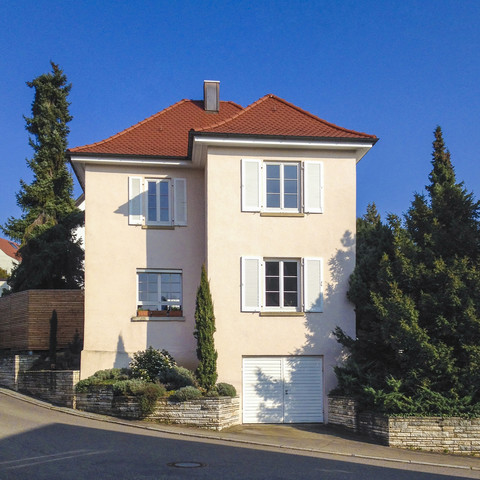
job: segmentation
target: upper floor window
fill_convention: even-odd
[[[265,263],[265,308],[297,309],[299,305],[299,262],[295,260],[267,260]]]
[[[180,178],[165,178],[159,179],[136,177],[129,177],[129,223],[135,225],[149,225],[166,226],[177,225],[181,226],[187,224],[187,218],[186,179]]]
[[[172,217],[171,206],[171,202],[170,200],[172,196],[171,189],[171,179],[163,179],[161,180],[147,180],[146,183],[147,186],[146,191],[147,196],[146,219],[146,224],[170,225]]]
[[[261,312],[273,312],[277,311],[294,312],[321,312],[323,308],[323,263],[321,258],[282,259],[255,257],[248,256],[241,259],[242,270],[241,275],[241,299],[242,311]]]
[[[265,196],[266,194],[265,204],[267,209],[282,210],[290,210],[299,211],[300,200],[299,195],[299,164],[270,163],[266,163],[264,167],[266,176],[265,183]]]
[[[288,212],[323,213],[324,209],[323,188],[323,163],[318,161],[290,162],[283,162],[265,161],[258,159],[242,159],[242,211],[265,212]]]

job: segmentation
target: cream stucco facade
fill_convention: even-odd
[[[215,344],[218,352],[219,381],[231,383],[242,393],[242,359],[248,356],[280,356],[315,355],[323,358],[323,388],[325,394],[335,386],[334,368],[343,353],[331,332],[338,326],[352,336],[355,331],[353,306],[346,299],[347,283],[355,263],[355,213],[356,153],[348,150],[268,149],[263,148],[209,147],[203,154],[202,161],[180,166],[126,166],[89,163],[85,168],[86,203],[85,260],[85,334],[81,373],[83,379],[100,369],[127,366],[134,352],[153,346],[170,352],[180,364],[194,369],[196,362],[194,328],[195,297],[202,263],[206,263],[215,308],[216,324]],[[323,259],[323,311],[315,313],[296,312],[244,312],[241,305],[241,258],[250,255],[269,258],[300,259],[310,257]],[[242,161],[245,157],[304,166],[307,162],[321,162],[323,166],[323,213],[290,214],[241,211]],[[128,180],[133,175],[144,179],[185,178],[187,187],[187,226],[153,227],[128,224]],[[159,269],[181,269],[183,286],[183,316],[179,318],[137,318],[137,269]],[[300,297],[304,287],[300,280]]]
[[[202,169],[194,169],[137,167],[133,173],[148,178],[170,178],[179,177],[187,179],[188,197],[187,204],[189,221],[187,226],[171,228],[145,228],[140,225],[128,225],[128,178],[133,174],[131,168],[111,167],[89,165],[85,172],[86,197],[85,244],[85,328],[84,349],[82,353],[81,375],[84,379],[100,369],[128,366],[134,352],[146,349],[149,345],[168,349],[180,364],[191,367],[195,365],[195,345],[193,336],[195,299],[197,285],[205,255],[204,198],[204,177]],[[137,270],[146,268],[180,269],[183,274],[184,317],[168,321],[162,319],[144,321],[140,318],[135,320],[137,305]]]
[[[335,386],[334,366],[338,364],[342,351],[332,333],[337,325],[350,335],[355,335],[355,320],[353,307],[346,299],[348,279],[355,265],[355,238],[356,158],[353,152],[253,150],[247,152],[214,149],[209,152],[206,173],[207,197],[206,258],[217,320],[216,346],[218,350],[218,369],[220,378],[242,390],[242,358],[249,356],[278,356],[315,355],[323,357],[324,395]],[[299,259],[310,257],[323,258],[323,312],[315,313],[293,312],[281,312],[278,316],[270,312],[242,312],[240,298],[240,260],[245,254],[269,258],[288,258]],[[272,216],[256,212],[242,212],[240,194],[241,176],[240,161],[246,157],[255,157],[266,161],[299,162],[321,161],[324,168],[324,213],[305,214],[301,216],[279,215]]]

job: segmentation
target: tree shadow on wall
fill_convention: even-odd
[[[345,354],[333,333],[338,324],[351,335],[355,334],[354,314],[349,318],[345,318],[346,313],[352,308],[346,296],[349,279],[355,265],[355,238],[352,232],[346,231],[341,239],[341,246],[327,262],[329,274],[328,284],[324,282],[323,300],[323,311],[319,313],[305,313],[305,341],[303,346],[293,351],[283,364],[267,371],[257,368],[255,372],[255,381],[251,385],[251,391],[256,397],[259,408],[256,420],[264,423],[305,422],[323,421],[323,398],[334,386],[332,379],[323,384],[324,378],[329,378],[335,365],[343,360]],[[318,402],[310,402],[308,396],[311,391],[319,393]],[[323,373],[320,364],[323,356]],[[321,409],[320,415],[316,410]],[[302,420],[310,418],[316,420]],[[325,363],[325,358],[330,359]]]

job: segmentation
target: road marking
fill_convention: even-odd
[[[53,454],[26,458],[8,461],[0,462],[0,466],[5,466],[5,469],[15,469],[24,468],[36,465],[70,459],[85,456],[96,455],[111,452],[112,450],[93,451],[91,450],[82,449]],[[15,465],[8,465],[13,464]]]

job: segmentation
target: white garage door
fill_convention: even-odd
[[[286,357],[244,357],[243,362],[243,423],[300,423],[323,422],[323,380],[322,358],[313,356],[290,356]]]

